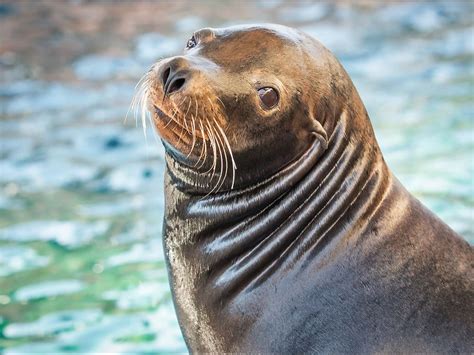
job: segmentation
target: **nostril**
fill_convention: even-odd
[[[164,86],[166,84],[171,71],[171,68],[169,67],[163,72],[162,77],[162,81]]]
[[[185,82],[185,78],[175,78],[177,79],[173,79],[168,90],[168,93],[172,93],[179,90],[184,84]]]

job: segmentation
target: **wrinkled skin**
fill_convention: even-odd
[[[167,152],[166,205],[163,240],[173,296],[180,325],[189,349],[194,352],[361,353],[388,352],[473,352],[473,253],[471,247],[403,188],[386,166],[376,140],[366,111],[349,77],[334,56],[318,42],[302,33],[282,26],[266,25],[199,30],[183,56],[165,59],[157,63],[148,74],[147,103]],[[231,174],[221,174],[220,151],[206,150],[206,160],[199,159],[212,136],[203,130],[182,128],[190,125],[190,112],[194,112],[195,127],[212,116],[225,133],[236,166],[234,183]],[[260,87],[273,87],[279,94],[278,104],[270,110],[262,105],[257,92]],[[165,70],[183,77],[182,84],[167,92]],[[216,187],[219,175],[222,183]]]

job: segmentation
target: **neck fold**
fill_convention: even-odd
[[[176,207],[179,213],[167,215],[168,228],[173,228],[173,218],[179,219],[182,226],[183,222],[190,228],[182,231],[182,240],[172,242],[184,249],[182,255],[200,266],[202,282],[211,283],[213,289],[222,289],[218,297],[232,297],[236,292],[253,289],[270,276],[274,268],[288,268],[298,263],[302,265],[311,260],[332,240],[345,237],[345,231],[365,228],[365,223],[381,203],[389,186],[391,177],[373,138],[373,144],[351,141],[350,123],[346,115],[342,115],[329,139],[326,150],[316,136],[307,151],[297,160],[267,180],[253,187],[206,196],[186,196],[180,199]]]

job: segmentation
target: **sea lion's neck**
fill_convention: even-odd
[[[348,237],[347,230],[355,237],[379,207],[391,182],[391,176],[373,138],[374,143],[351,141],[350,122],[344,114],[336,125],[325,150],[317,138],[300,158],[271,178],[252,188],[213,195],[195,197],[178,191],[172,183],[167,184],[172,191],[167,192],[167,211],[165,231],[165,244],[170,255],[171,269],[177,264],[194,266],[186,271],[196,289],[209,287],[221,302],[241,291],[256,288],[264,280],[271,277],[275,268],[285,268],[314,259],[331,241]],[[220,289],[220,294],[214,291]]]

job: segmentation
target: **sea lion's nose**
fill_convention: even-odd
[[[179,90],[183,87],[189,75],[189,71],[186,64],[184,59],[180,57],[176,57],[166,64],[163,71],[162,70],[161,78],[165,95],[170,94]]]

